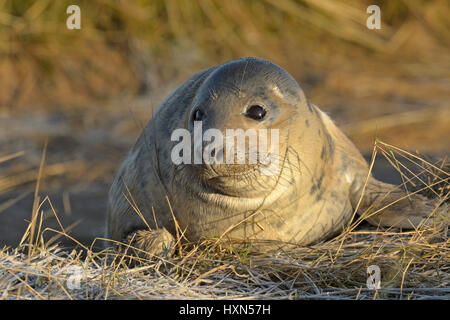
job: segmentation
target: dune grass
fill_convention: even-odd
[[[109,240],[99,238],[88,248],[70,236],[70,232],[61,225],[59,230],[45,228],[39,208],[45,202],[52,203],[48,196],[39,201],[39,181],[36,187],[35,204],[29,226],[18,248],[4,248],[0,250],[0,299],[7,299],[355,299],[448,299],[450,295],[450,252],[448,204],[450,191],[450,164],[446,161],[432,162],[378,140],[374,147],[372,162],[376,160],[376,156],[385,156],[401,174],[405,185],[411,193],[419,192],[431,198],[441,200],[422,225],[413,230],[403,230],[372,227],[365,223],[363,218],[358,218],[351,222],[340,235],[332,239],[315,245],[261,253],[245,243],[231,245],[212,239],[197,243],[183,244],[173,256],[138,258],[129,254],[132,248],[119,253],[111,247],[100,251],[92,249],[96,242]],[[376,290],[367,289],[367,267],[375,264],[381,269],[381,288]],[[69,237],[78,246],[70,252],[61,249],[57,243],[58,237]],[[36,180],[41,178],[45,154]],[[43,235],[49,233],[55,236],[45,241]],[[412,170],[406,164],[414,164],[416,169]],[[426,220],[432,218],[434,222],[427,225]]]

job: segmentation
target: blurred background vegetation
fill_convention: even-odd
[[[58,107],[97,102],[104,102],[125,95],[138,95],[150,91],[155,82],[163,83],[172,80],[177,83],[196,70],[241,56],[256,56],[272,60],[287,69],[300,81],[305,80],[306,86],[320,80],[329,69],[344,64],[372,60],[391,65],[397,62],[419,64],[448,60],[450,33],[450,5],[448,0],[398,0],[388,1],[362,0],[225,0],[134,0],[89,0],[85,1],[65,0],[0,0],[0,105],[4,108],[15,108],[26,106]],[[382,30],[370,30],[366,28],[367,8],[372,3],[381,7]],[[65,23],[68,16],[65,9],[73,3],[81,7],[81,30],[68,30]]]

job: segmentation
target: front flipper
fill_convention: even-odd
[[[129,235],[124,242],[126,243],[120,246],[120,252],[143,259],[150,260],[153,258],[159,258],[166,259],[171,257],[174,252],[176,242],[173,236],[164,228],[159,229],[149,230],[139,230]]]

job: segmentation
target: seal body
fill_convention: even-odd
[[[108,203],[107,237],[120,241],[137,230],[165,228],[173,235],[180,230],[190,242],[212,237],[236,240],[275,241],[305,245],[326,239],[340,231],[351,219],[356,209],[361,213],[379,201],[379,208],[395,197],[401,197],[402,192],[394,186],[382,183],[370,176],[367,163],[353,144],[334,124],[331,119],[308,100],[296,81],[282,68],[268,61],[255,58],[241,58],[198,72],[189,78],[160,104],[135,145],[124,161],[111,187]],[[179,142],[172,139],[173,131],[182,128],[194,136],[195,122],[201,122],[203,131],[213,128],[223,133],[227,130],[278,130],[278,165],[272,174],[263,174],[260,169],[264,167],[262,163],[250,164],[247,158],[244,163],[173,163],[173,151]],[[412,221],[417,224],[423,216],[431,212],[421,196],[406,199],[368,219],[372,224],[410,226]],[[194,150],[191,155],[195,154],[195,141],[191,141]],[[202,140],[201,144],[204,148],[209,143]],[[269,139],[272,146],[276,141]]]

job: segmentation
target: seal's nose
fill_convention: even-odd
[[[192,114],[192,122],[198,121],[202,121],[204,117],[205,114],[203,110],[202,110],[198,105]]]

